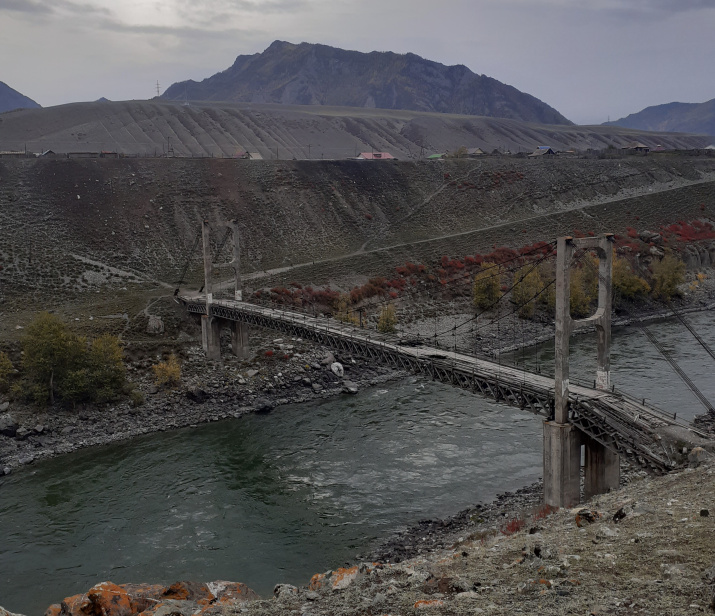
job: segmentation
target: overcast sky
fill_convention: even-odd
[[[675,101],[702,102],[715,98],[715,0],[0,0],[0,80],[44,106],[109,97],[112,101],[155,97],[157,80],[162,92],[173,82],[189,79],[200,80],[229,67],[237,55],[261,52],[274,40],[321,43],[352,50],[410,52],[444,64],[464,64],[476,73],[485,74],[534,95],[577,123],[599,123],[632,114],[647,106]]]

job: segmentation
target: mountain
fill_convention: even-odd
[[[23,95],[6,84],[0,81],[0,113],[17,109],[34,108],[38,108],[41,106],[31,99]]]
[[[651,131],[684,132],[715,136],[715,99],[702,103],[686,103],[674,102],[666,104],[648,107],[637,113],[631,114],[624,118],[605,124]]]
[[[487,76],[475,74],[463,65],[448,66],[424,59],[412,53],[402,55],[391,52],[364,53],[315,44],[275,41],[262,53],[238,56],[231,67],[200,82],[191,80],[172,84],[160,98],[178,101],[186,100],[321,105],[410,110],[507,118],[544,124],[572,124],[564,116],[538,99]]]

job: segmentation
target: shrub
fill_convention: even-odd
[[[10,379],[14,371],[14,367],[6,352],[0,352],[0,391],[8,391],[10,384]]]
[[[132,407],[137,407],[142,405],[146,402],[145,395],[138,389],[132,389],[129,394],[130,402]]]
[[[654,295],[663,299],[667,300],[677,294],[677,287],[685,281],[685,264],[673,254],[669,252],[659,261],[653,262],[652,269],[653,291]]]
[[[638,276],[634,273],[628,260],[622,257],[615,257],[613,261],[612,278],[614,291],[620,294],[620,296],[631,300],[637,296],[647,295],[650,291],[650,286],[645,279]]]
[[[519,308],[518,314],[522,318],[532,318],[535,312],[536,302],[535,296],[544,289],[544,284],[542,280],[538,269],[533,266],[525,265],[516,272],[515,277],[514,286],[512,290],[512,300]]]
[[[381,311],[377,326],[378,331],[385,333],[394,333],[396,329],[397,320],[394,307],[391,303],[381,309]]]
[[[178,385],[181,379],[181,368],[177,358],[174,354],[171,354],[166,362],[161,362],[153,366],[152,368],[155,378],[155,384],[160,387],[168,387]]]
[[[496,264],[492,262],[485,262],[481,264],[481,269],[475,276],[472,291],[474,305],[479,309],[486,309],[493,305],[499,298],[501,294],[500,270]]]
[[[520,531],[525,525],[525,521],[520,518],[513,518],[507,522],[501,530],[502,534],[507,535],[511,535]]]

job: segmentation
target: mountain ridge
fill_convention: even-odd
[[[612,122],[603,123],[604,125],[652,131],[675,132],[683,132],[713,136],[715,142],[715,98],[702,103],[690,103],[674,102],[647,107],[638,112]]]
[[[38,103],[14,89],[0,80],[0,113],[11,111],[18,109],[38,108],[42,107]]]
[[[533,96],[485,75],[478,75],[463,65],[447,66],[421,57],[413,53],[401,54],[375,51],[367,53],[347,50],[320,44],[274,41],[264,52],[248,55],[238,55],[232,66],[199,82],[189,80],[173,84],[158,98],[179,101],[185,100],[319,105],[407,110],[507,118],[546,124],[573,124],[556,110]]]

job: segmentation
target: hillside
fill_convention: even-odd
[[[27,149],[32,152],[92,152],[111,151],[127,155],[160,156],[233,157],[245,151],[256,152],[266,159],[346,159],[366,151],[387,151],[400,159],[419,159],[430,154],[457,150],[460,146],[480,148],[485,151],[532,152],[537,146],[545,144],[560,150],[604,149],[610,146],[620,147],[636,139],[652,146],[661,144],[668,148],[683,149],[702,147],[710,141],[706,138],[676,133],[651,133],[618,127],[532,124],[516,120],[412,111],[302,105],[204,103],[187,106],[171,102],[152,101],[97,102],[76,103],[41,109],[12,111],[0,116],[0,150]]]
[[[17,109],[34,108],[40,108],[39,104],[15,90],[3,82],[0,81],[0,113]]]
[[[434,264],[444,255],[461,258],[479,252],[486,254],[498,246],[521,247],[575,231],[626,233],[628,226],[652,230],[679,220],[712,219],[715,164],[712,158],[650,157],[607,160],[560,159],[540,160],[492,157],[480,160],[379,164],[350,161],[260,161],[217,159],[0,159],[0,309],[4,312],[5,335],[15,336],[14,324],[25,324],[31,317],[26,306],[58,309],[72,319],[103,315],[118,320],[94,321],[96,326],[122,327],[144,322],[149,299],[164,296],[168,305],[187,258],[191,256],[184,289],[199,289],[203,272],[198,252],[191,252],[202,218],[216,226],[215,241],[224,233],[217,226],[232,218],[238,219],[242,245],[242,266],[248,290],[297,283],[348,289],[374,275],[394,276],[395,268],[406,262]],[[279,267],[271,277],[264,272]]]
[[[411,110],[508,118],[547,124],[571,124],[561,114],[538,99],[487,76],[475,74],[463,65],[449,66],[427,60],[416,55],[385,52],[360,53],[322,45],[303,43],[297,45],[276,40],[262,53],[239,56],[231,67],[200,82],[191,80],[172,84],[161,97],[168,100],[216,101],[338,106]]]
[[[648,107],[638,112],[605,125],[651,131],[682,132],[702,134],[712,136],[715,143],[715,99],[702,103],[686,103],[674,102],[666,104]]]

